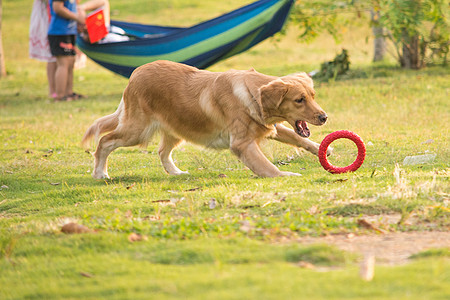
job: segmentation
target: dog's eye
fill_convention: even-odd
[[[301,98],[295,100],[296,103],[302,103],[306,100],[305,97],[301,97]]]

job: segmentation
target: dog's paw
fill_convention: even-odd
[[[301,174],[292,172],[282,171],[281,174],[281,176],[302,176]]]
[[[334,148],[330,147],[328,147],[327,152],[327,156],[331,156],[333,154],[334,150]]]
[[[169,175],[173,175],[176,176],[188,174],[190,173],[188,171],[184,171],[178,170],[179,171],[170,172]]]
[[[95,172],[95,171],[92,173],[92,177],[95,179],[110,179],[109,175],[107,173],[101,172]]]

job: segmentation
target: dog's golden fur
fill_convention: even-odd
[[[161,141],[159,153],[162,164],[168,174],[177,175],[185,173],[175,166],[171,157],[172,150],[184,140],[212,148],[228,148],[247,166],[257,175],[271,177],[299,174],[281,171],[266,158],[259,147],[259,142],[266,137],[303,148],[317,155],[319,145],[306,138],[309,134],[309,129],[305,129],[305,121],[315,125],[322,125],[327,119],[326,114],[314,100],[315,93],[312,80],[304,73],[279,77],[270,76],[259,73],[254,70],[240,71],[233,70],[220,73],[206,71],[182,64],[165,61],[158,61],[138,67],[131,76],[118,108],[113,114],[98,119],[85,133],[82,143],[85,147],[91,138],[110,132],[100,138],[95,155],[94,178],[108,178],[107,167],[107,157],[115,148],[138,145],[146,145],[156,131],[161,132]],[[290,129],[279,123],[286,120],[295,130]]]

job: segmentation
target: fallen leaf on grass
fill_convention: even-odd
[[[315,266],[311,263],[305,261],[301,261],[297,263],[297,266],[301,268],[310,269],[315,269]]]
[[[179,199],[181,200],[175,199],[167,199],[153,200],[152,203],[158,203],[163,206],[173,206],[175,207],[177,202],[184,200],[184,198]]]
[[[62,232],[66,234],[70,234],[89,233],[93,231],[87,227],[86,226],[71,222],[72,223],[68,223],[62,226],[61,231]]]
[[[47,154],[44,154],[43,157],[49,157],[53,155],[53,150],[51,149],[50,148],[47,152]]]
[[[80,272],[80,275],[84,277],[91,278],[93,277],[93,275],[89,273],[84,272]]]
[[[367,229],[373,230],[380,233],[386,233],[385,231],[377,227],[368,221],[364,219],[358,219],[357,222],[358,225]]]
[[[171,200],[169,199],[161,199],[157,200],[154,200],[151,202],[156,203],[164,203],[171,202]]]
[[[282,197],[282,198],[274,200],[270,200],[264,203],[261,207],[263,207],[267,206],[271,204],[284,202],[286,198],[287,197]]]
[[[135,233],[130,233],[132,234],[129,234],[128,238],[129,242],[131,242],[146,241],[148,240],[147,236]]]
[[[189,189],[183,191],[185,192],[190,192],[194,191],[201,190],[201,187],[194,187],[196,188],[193,188]]]
[[[340,182],[344,182],[348,181],[348,178],[342,178],[340,179],[336,179],[332,181],[333,183]]]
[[[310,215],[314,215],[320,212],[320,210],[318,206],[316,205],[311,206],[308,210],[307,208],[306,213],[307,211]]]
[[[131,210],[127,210],[129,211],[125,212],[125,218],[130,219],[132,219],[133,215],[132,211]]]
[[[150,215],[148,216],[146,216],[142,219],[144,220],[155,221],[160,220],[160,216]]]
[[[135,183],[131,184],[131,185],[126,187],[127,191],[128,190],[132,188],[137,184]]]
[[[240,208],[244,209],[248,209],[260,207],[261,206],[257,204],[255,205],[245,205]]]

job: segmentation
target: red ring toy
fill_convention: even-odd
[[[337,174],[356,171],[363,163],[365,158],[366,150],[363,140],[356,134],[350,131],[344,130],[340,130],[327,135],[320,145],[318,154],[319,160],[323,168],[330,173]],[[352,140],[356,145],[358,149],[358,154],[356,159],[351,165],[344,167],[337,167],[330,164],[327,158],[327,150],[329,145],[334,141],[342,138],[346,138]]]

